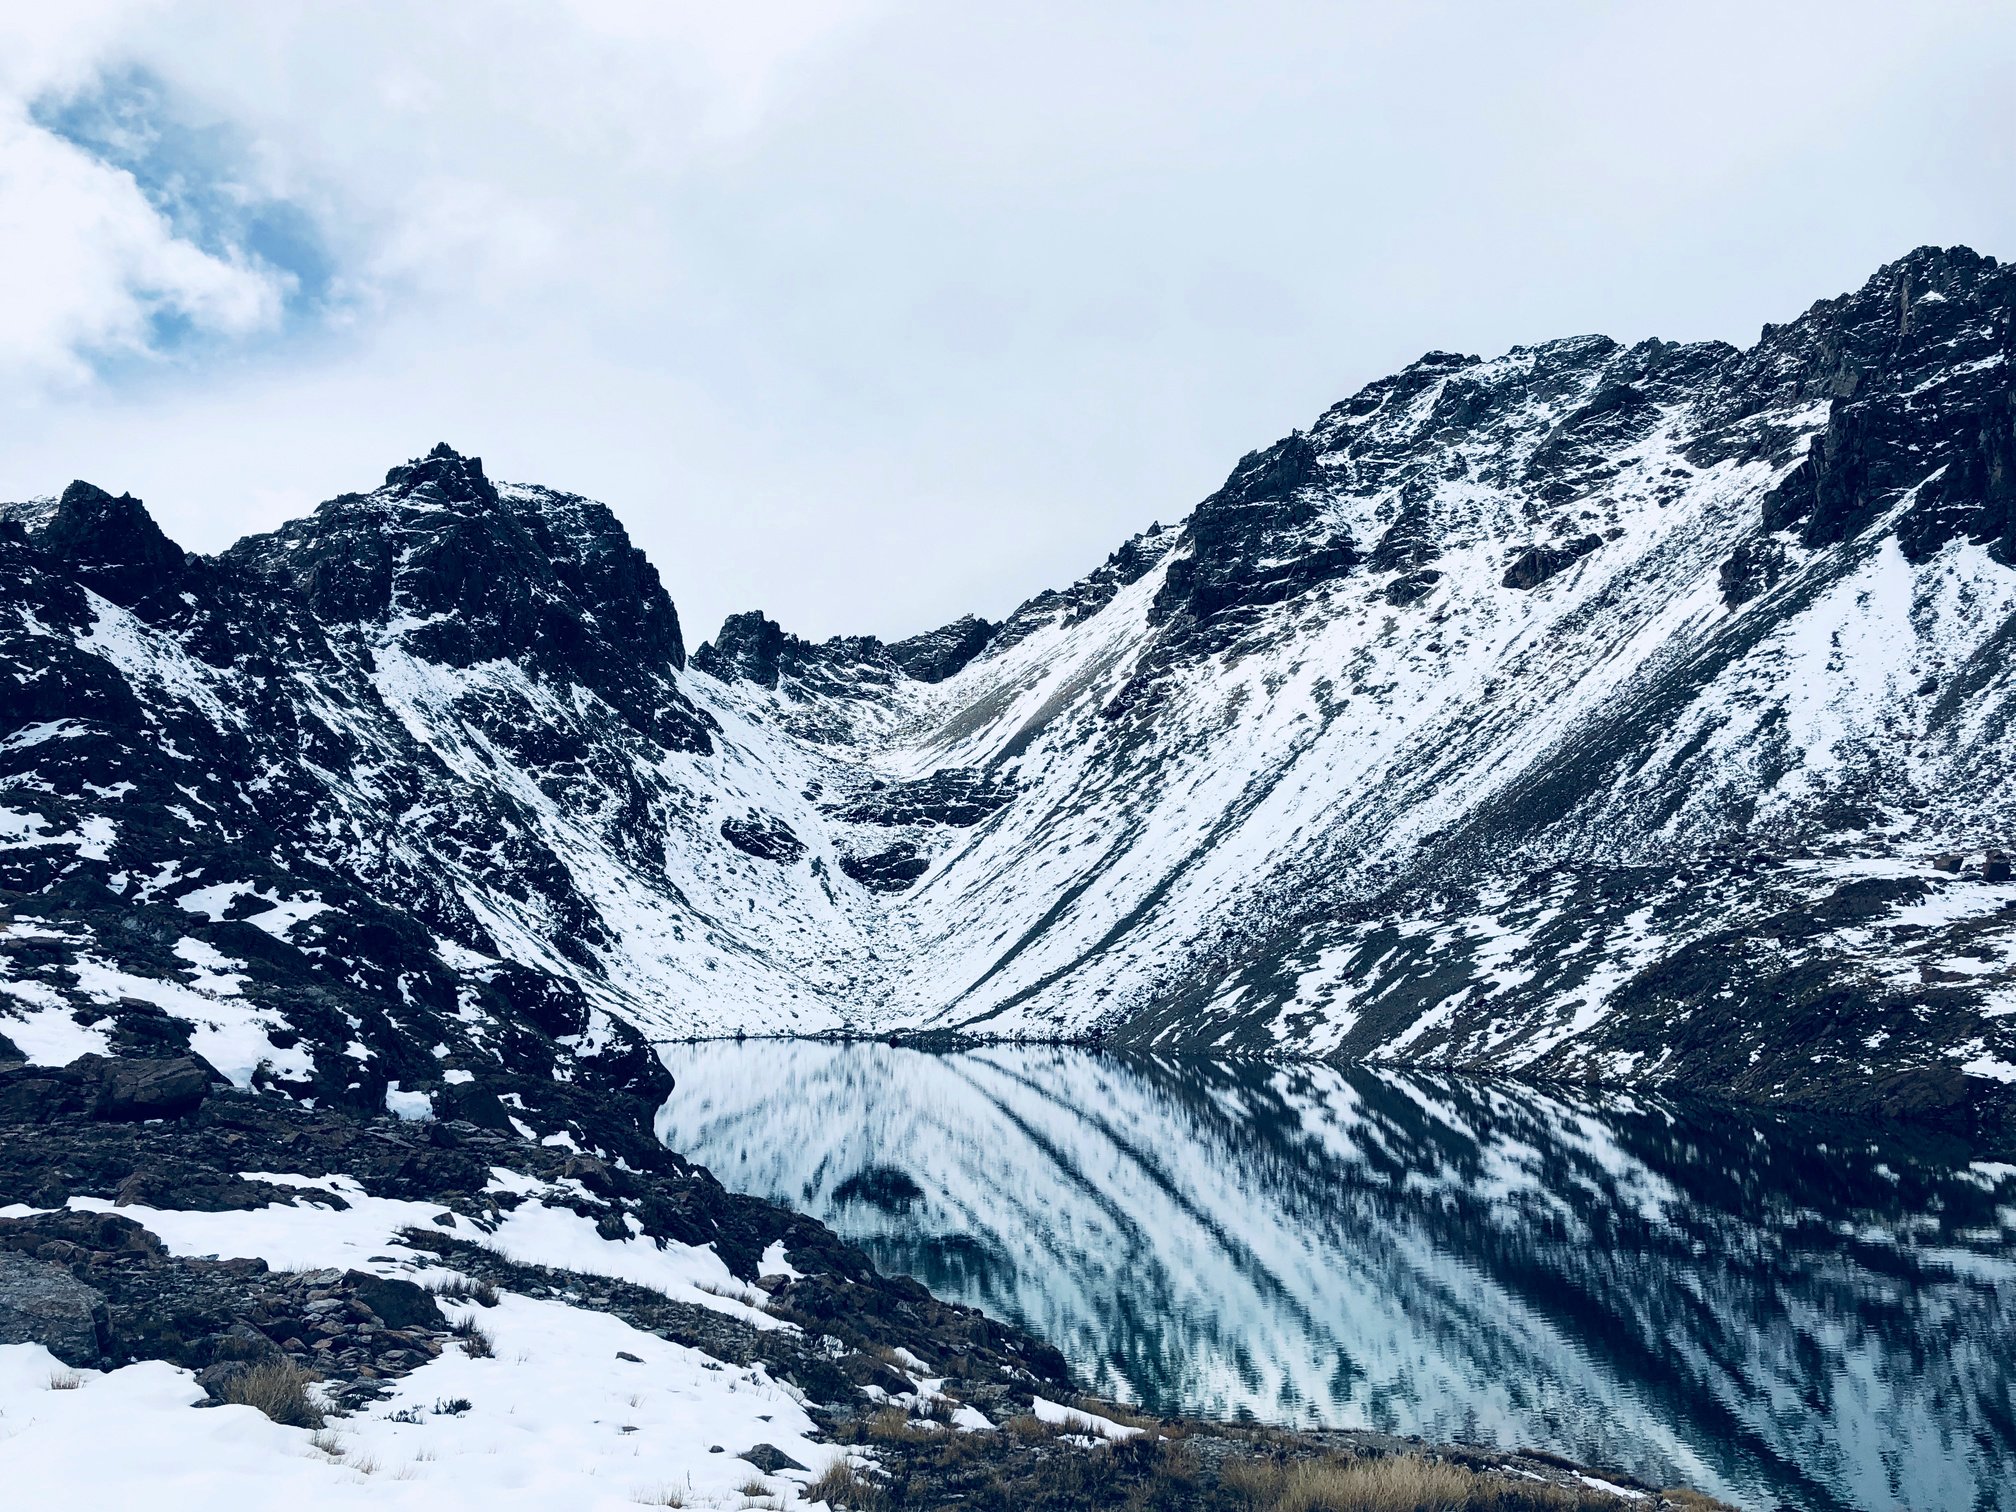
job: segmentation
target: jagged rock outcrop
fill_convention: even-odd
[[[746,854],[785,865],[793,864],[804,855],[806,847],[786,823],[772,816],[759,814],[743,818],[730,817],[722,821],[721,834],[732,846]]]
[[[1014,789],[987,772],[969,768],[947,768],[911,781],[874,779],[842,801],[829,803],[826,810],[844,821],[888,827],[912,825],[941,825],[964,828],[978,824],[1013,800]]]
[[[1190,550],[1172,562],[1149,609],[1151,624],[1176,620],[1214,646],[1227,639],[1251,618],[1241,613],[1282,602],[1344,574],[1362,560],[1350,534],[1321,508],[1315,488],[1322,473],[1318,452],[1307,437],[1298,432],[1273,447],[1244,457],[1220,490],[1198,506],[1184,528]]]
[[[1537,588],[1600,547],[1602,538],[1593,534],[1585,534],[1571,540],[1550,544],[1537,544],[1527,547],[1514,558],[1500,581],[1504,587],[1526,590]]]
[[[864,675],[888,682],[900,677],[923,683],[940,683],[963,668],[989,644],[998,627],[979,617],[967,616],[922,635],[887,644],[874,637],[843,637],[817,645],[792,635],[759,611],[730,615],[712,641],[703,644],[695,654],[696,667],[723,681],[743,681],[774,690],[787,680],[792,685],[805,684],[813,692],[831,687],[833,678]]]

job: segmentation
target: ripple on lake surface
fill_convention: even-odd
[[[1182,1410],[1538,1447],[1714,1490],[1750,1507],[1964,1509],[2016,1506],[2016,1168],[1977,1163],[1945,1140],[1649,1100],[1323,1066],[1146,1059],[1010,1047],[940,1055],[883,1046],[756,1041],[668,1047],[678,1088],[660,1115],[660,1134],[734,1188],[790,1202],[859,1242],[884,1266],[1029,1327],[1058,1345],[1099,1391]]]

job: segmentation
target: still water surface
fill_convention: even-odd
[[[794,1204],[858,1242],[884,1265],[1049,1338],[1100,1391],[1160,1408],[1542,1448],[1714,1491],[1750,1509],[2016,1509],[2016,1168],[1980,1163],[1945,1141],[1619,1096],[1568,1096],[1488,1083],[1317,1066],[1146,1059],[1018,1047],[942,1055],[870,1044],[747,1042],[670,1047],[666,1057],[680,1085],[661,1115],[660,1133],[731,1187]]]

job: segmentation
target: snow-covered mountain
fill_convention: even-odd
[[[0,534],[0,697],[6,1034],[30,1058],[185,1036],[225,1074],[326,1097],[512,1109],[548,1086],[645,1085],[656,1072],[641,1041],[714,1033],[941,1032],[1275,1050],[1712,1089],[1743,1096],[1924,1112],[2006,1129],[2016,1104],[2016,888],[1998,848],[2016,837],[2011,731],[2016,705],[2016,271],[1963,249],[1921,249],[1743,349],[1579,337],[1483,359],[1434,352],[1248,458],[1178,525],[1139,534],[1071,588],[905,641],[801,641],[761,614],[736,615],[690,659],[667,591],[603,505],[543,488],[498,484],[446,446],[280,530],[206,560],[166,542],[138,503],[85,486],[11,509]]]

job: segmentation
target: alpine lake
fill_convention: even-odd
[[[659,1115],[659,1134],[731,1187],[799,1207],[856,1242],[883,1267],[1032,1330],[1058,1346],[1095,1391],[1161,1412],[1382,1430],[1446,1441],[1544,1449],[1663,1484],[1689,1483],[1751,1509],[2016,1509],[2016,1167],[1979,1161],[1941,1135],[1651,1098],[1315,1064],[1135,1057],[1036,1046],[939,1053],[867,1043],[754,1040],[670,1045],[662,1051],[679,1085]]]

